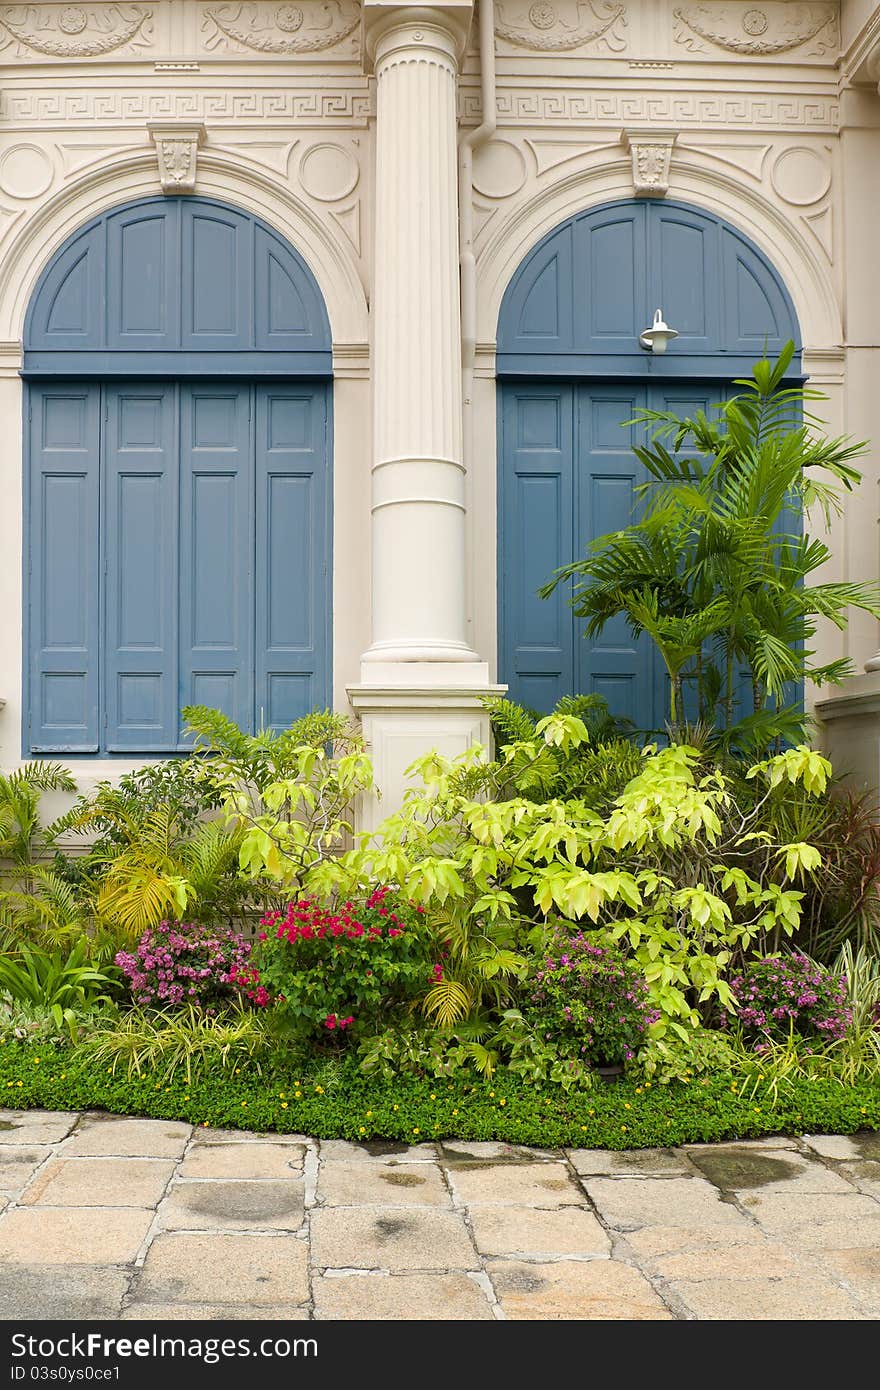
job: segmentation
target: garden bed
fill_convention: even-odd
[[[870,1081],[847,1086],[832,1080],[793,1079],[777,1090],[745,1087],[729,1077],[694,1078],[664,1085],[624,1081],[580,1091],[537,1085],[501,1073],[491,1081],[423,1080],[402,1076],[388,1082],[364,1074],[353,1059],[317,1063],[297,1071],[269,1062],[187,1081],[180,1073],[128,1076],[112,1069],[97,1071],[93,1062],[74,1048],[9,1042],[0,1047],[0,1103],[11,1109],[96,1110],[258,1132],[298,1133],[365,1143],[378,1140],[412,1144],[435,1140],[494,1140],[546,1148],[577,1147],[619,1150],[760,1137],[773,1134],[846,1133],[880,1129],[880,1086]]]

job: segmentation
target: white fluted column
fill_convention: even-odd
[[[471,648],[467,635],[465,473],[462,449],[462,372],[457,185],[457,72],[471,20],[472,0],[446,0],[438,6],[419,9],[376,0],[364,0],[365,29],[376,80],[376,212],[372,326],[373,434],[371,519],[372,644],[361,660],[361,684],[348,687],[349,698],[361,721],[381,798],[366,798],[357,813],[360,828],[369,828],[400,807],[407,784],[406,767],[432,748],[452,757],[476,743],[489,747],[489,723],[481,696],[506,689],[490,685],[488,665]]]
[[[364,662],[477,662],[467,640],[465,597],[465,495],[462,450],[461,354],[457,188],[457,69],[470,18],[470,5],[431,9],[375,7],[367,12],[368,39],[373,58],[377,92],[375,266],[373,304],[372,643]]]

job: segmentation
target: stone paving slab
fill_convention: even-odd
[[[673,1286],[695,1317],[706,1320],[862,1320],[863,1314],[845,1292],[827,1279],[817,1277],[787,1277],[776,1280],[767,1279],[741,1280],[728,1278],[691,1283],[679,1283]]]
[[[694,1176],[698,1171],[684,1152],[671,1149],[649,1149],[627,1151],[613,1151],[578,1149],[569,1151],[569,1158],[576,1172],[583,1176]]]
[[[379,1160],[368,1162],[343,1160],[322,1162],[317,1185],[318,1201],[329,1206],[426,1206],[450,1208],[453,1201],[439,1169],[433,1164],[396,1163]]]
[[[138,1158],[69,1158],[65,1156],[52,1159],[46,1163],[18,1199],[22,1205],[43,1205],[57,1207],[152,1207],[161,1200],[174,1171],[175,1164],[169,1160]]]
[[[88,1115],[83,1117],[65,1148],[65,1157],[106,1156],[120,1156],[164,1158],[181,1158],[192,1131],[191,1125],[169,1121],[142,1119],[114,1118]]]
[[[0,1145],[9,1144],[13,1145],[52,1144],[64,1139],[77,1123],[79,1116],[72,1112],[26,1111],[0,1109]]]
[[[192,1142],[196,1145],[217,1145],[265,1143],[289,1145],[297,1145],[301,1150],[316,1142],[301,1134],[264,1133],[241,1130],[227,1130],[197,1125],[192,1132]]]
[[[599,1214],[610,1226],[625,1231],[656,1225],[686,1226],[697,1225],[735,1226],[746,1223],[743,1215],[731,1205],[722,1202],[720,1192],[710,1182],[696,1177],[655,1180],[647,1178],[607,1178],[585,1179],[583,1185]]]
[[[742,1144],[730,1145],[720,1144],[712,1149],[691,1150],[690,1157],[701,1173],[723,1192],[737,1192],[759,1190],[768,1193],[774,1191],[814,1193],[846,1193],[851,1190],[848,1182],[821,1162],[813,1161],[792,1150],[761,1148]]]
[[[0,1148],[0,1191],[7,1192],[20,1191],[30,1180],[36,1170],[55,1150],[49,1145],[6,1145]]]
[[[804,1135],[803,1143],[823,1157],[834,1160],[880,1160],[880,1132],[865,1131],[859,1134],[850,1136],[820,1136]]]
[[[369,1207],[364,1209],[327,1208],[314,1212],[311,1219],[312,1262],[320,1269],[379,1269],[405,1271],[428,1270],[478,1269],[479,1263],[462,1216],[456,1213],[436,1210]]]
[[[0,1315],[5,1320],[33,1320],[50,1318],[66,1321],[77,1321],[91,1319],[113,1319],[118,1318],[131,1280],[131,1272],[125,1268],[97,1265],[47,1265],[20,1263],[12,1264],[4,1260],[0,1266]],[[30,1255],[44,1253],[31,1250]]]
[[[0,1221],[0,1262],[33,1263],[35,1253],[39,1252],[44,1263],[56,1265],[95,1264],[106,1265],[123,1265],[133,1262],[154,1220],[154,1209],[89,1207],[85,1208],[42,1207],[32,1206],[7,1210]]]
[[[132,1302],[121,1312],[121,1320],[152,1321],[178,1321],[255,1320],[304,1321],[309,1318],[310,1311],[307,1304],[299,1305],[284,1304],[263,1306],[254,1304],[234,1305],[219,1305],[187,1303],[163,1303]]]
[[[652,1272],[669,1281],[709,1281],[725,1278],[766,1280],[768,1276],[774,1277],[798,1273],[803,1262],[786,1246],[763,1240],[755,1243],[681,1251],[664,1255],[654,1259],[651,1266]]]
[[[289,1303],[299,1306],[308,1301],[308,1251],[304,1243],[289,1235],[217,1234],[192,1235],[168,1233],[157,1235],[147,1253],[143,1268],[132,1287],[132,1302],[175,1303],[182,1302],[202,1304],[272,1306]]]
[[[643,1274],[628,1265],[611,1261],[542,1263],[541,1264],[489,1263],[489,1272],[506,1318],[514,1320],[574,1319],[585,1320],[669,1320],[672,1314]]]
[[[248,1144],[236,1143],[205,1143],[191,1146],[180,1168],[180,1177],[185,1178],[252,1179],[283,1179],[301,1173],[306,1149],[304,1143],[281,1144],[267,1140]]]
[[[594,1214],[583,1209],[567,1208],[553,1210],[505,1206],[496,1208],[487,1207],[473,1208],[470,1218],[476,1247],[484,1255],[503,1255],[532,1259],[559,1257],[592,1258],[609,1255],[612,1241]]]
[[[459,1201],[470,1206],[493,1205],[521,1206],[526,1203],[545,1208],[585,1205],[583,1193],[576,1184],[566,1164],[560,1162],[503,1164],[489,1163],[475,1160],[473,1165],[459,1165],[450,1170],[450,1182]]]
[[[367,1320],[493,1320],[492,1307],[486,1294],[466,1273],[411,1274],[320,1276],[314,1281],[315,1318],[320,1319]]]
[[[177,1183],[159,1212],[161,1226],[167,1230],[216,1230],[297,1231],[302,1224],[304,1217],[304,1191],[302,1181],[291,1177],[289,1181],[192,1181]]]

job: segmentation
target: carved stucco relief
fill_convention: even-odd
[[[723,1],[681,6],[674,9],[674,38],[677,43],[692,52],[708,52],[707,44],[748,57],[769,57],[803,47],[809,56],[835,55],[838,45],[838,7],[836,3],[791,3],[784,0],[769,0],[756,4],[749,0]]]
[[[139,50],[150,45],[152,38],[152,10],[144,6],[123,4],[105,5],[74,5],[44,4],[0,7],[0,50],[11,50],[10,56],[27,58],[33,61],[35,56],[63,59],[87,58],[120,53],[122,49]]]
[[[201,27],[205,50],[211,52],[235,52],[250,51],[276,56],[289,56],[321,52],[349,40],[348,49],[357,44],[361,13],[356,0],[299,0],[298,4],[253,3],[212,5],[205,8]]]
[[[611,87],[571,90],[543,87],[528,90],[499,88],[496,109],[500,125],[536,126],[571,125],[620,128],[625,126],[658,124],[664,127],[695,127],[779,129],[796,128],[836,132],[839,119],[839,102],[835,97],[819,94],[814,96],[769,92],[764,94],[683,92],[674,89],[634,92]],[[477,124],[482,116],[478,91],[465,89],[460,96],[460,113],[465,124]]]
[[[626,40],[620,31],[626,26],[625,5],[598,0],[558,0],[535,0],[528,7],[507,1],[496,6],[495,34],[498,38],[517,48],[531,50],[538,53],[570,51],[590,45],[602,46],[612,52],[619,52],[626,47]]]

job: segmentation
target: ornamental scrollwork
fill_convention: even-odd
[[[8,6],[0,7],[0,49],[16,44],[23,55],[39,55],[58,58],[97,57],[115,51],[135,41],[144,47],[151,38],[152,10],[138,5],[50,5]]]
[[[565,11],[549,0],[535,0],[527,10],[513,13],[510,6],[499,4],[497,8],[495,31],[497,36],[516,46],[539,52],[551,52],[573,50],[602,39],[609,49],[618,52],[625,48],[626,41],[615,29],[626,25],[625,5],[598,0],[577,0],[573,23],[565,16]]]
[[[820,55],[837,47],[837,5],[832,3],[788,3],[784,0],[767,0],[758,6],[747,0],[743,3],[707,3],[676,8],[673,12],[676,23],[674,33],[675,41],[691,50],[704,51],[700,39],[732,52],[749,56],[771,56],[797,48],[815,39],[814,54]]]
[[[360,23],[360,7],[353,0],[301,0],[299,4],[227,4],[206,8],[202,28],[206,49],[228,48],[231,43],[257,52],[285,56],[321,51],[339,44],[356,30]]]

